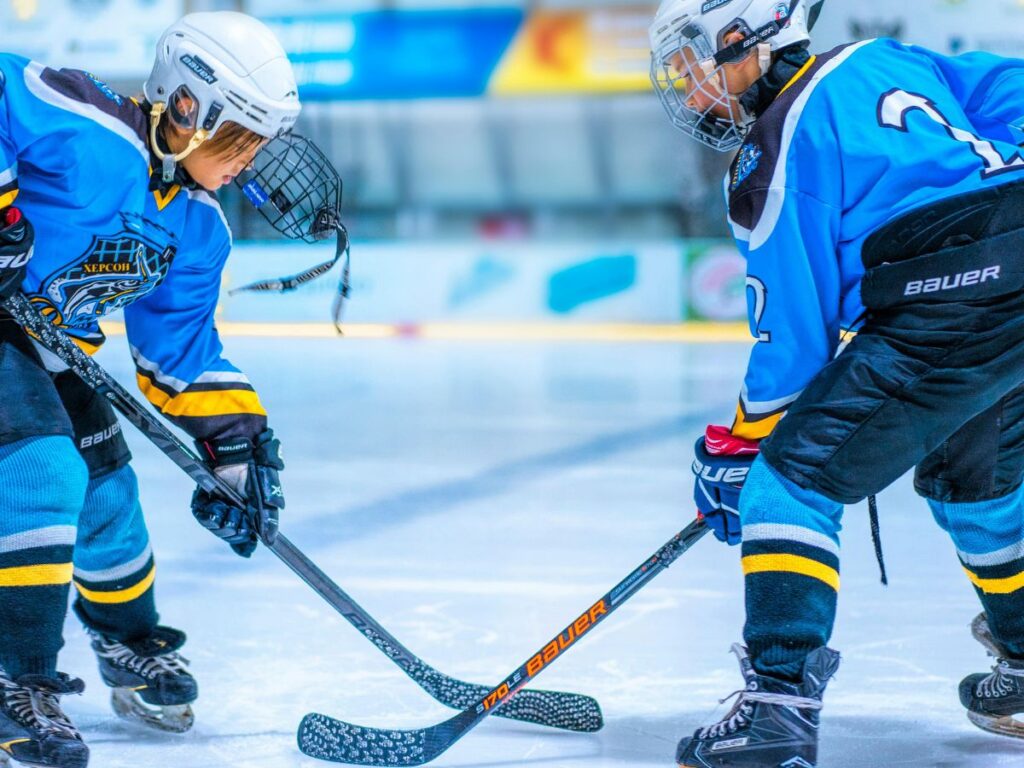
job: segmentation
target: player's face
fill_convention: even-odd
[[[737,119],[735,98],[747,90],[757,78],[756,57],[753,53],[741,61],[723,65],[718,68],[706,67],[699,63],[692,49],[686,48],[675,55],[670,62],[671,66],[680,76],[680,83],[685,93],[687,107],[701,114],[710,114],[723,119]]]
[[[201,146],[188,156],[182,160],[182,164],[191,177],[203,188],[212,192],[229,183],[250,165],[258,152],[266,144],[266,140],[253,147],[249,148],[239,153],[215,153],[205,146]]]

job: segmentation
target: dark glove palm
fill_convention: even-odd
[[[243,438],[231,438],[202,442],[198,444],[209,466],[241,494],[247,503],[244,510],[200,488],[196,489],[192,499],[192,512],[199,523],[220,538],[225,540],[237,554],[247,558],[254,552],[260,539],[269,545],[275,541],[279,523],[279,511],[286,507],[278,472],[285,467],[280,457],[280,444],[269,428],[253,441]]]

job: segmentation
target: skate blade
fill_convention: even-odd
[[[1024,739],[1024,722],[1016,719],[1013,715],[999,716],[982,714],[968,711],[967,716],[972,723],[983,730],[996,734],[1020,739]]]
[[[111,704],[116,714],[124,720],[138,723],[157,730],[173,733],[185,733],[194,725],[194,714],[189,704],[158,707],[146,704],[136,692],[129,688],[113,688],[111,692]]]
[[[4,749],[0,749],[0,768],[53,768],[53,765],[48,766],[41,763],[25,761],[15,758]],[[82,763],[83,767],[86,764]]]

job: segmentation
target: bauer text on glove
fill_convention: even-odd
[[[719,426],[708,426],[704,436],[698,439],[695,446],[695,457],[692,467],[695,478],[694,499],[699,512],[718,539],[731,545],[740,543],[741,537],[739,506],[740,491],[758,451],[758,443],[733,436],[727,427]]]

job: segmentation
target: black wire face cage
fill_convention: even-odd
[[[230,292],[288,292],[326,274],[341,257],[345,258],[332,312],[335,326],[341,334],[340,322],[344,304],[350,293],[348,233],[341,220],[342,181],[326,157],[313,142],[294,133],[272,138],[256,155],[250,170],[235,182],[269,224],[287,237],[311,243],[336,236],[336,249],[332,258],[294,275],[259,281],[236,288]]]
[[[340,213],[342,197],[342,181],[328,159],[313,142],[297,134],[291,133],[271,139],[256,155],[250,172],[236,179],[236,183],[268,223],[288,238],[312,243],[333,236],[341,225]]]

